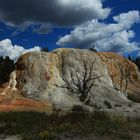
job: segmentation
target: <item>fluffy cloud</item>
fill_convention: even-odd
[[[102,19],[106,18],[109,14],[110,12],[110,8],[103,8],[102,1],[103,0],[88,0],[88,2],[85,0],[76,0],[78,1],[72,0],[0,0],[0,19],[7,22],[8,24],[12,25],[24,24],[26,25],[32,22],[35,23],[51,23],[57,25],[64,26],[68,26],[77,25],[93,19]]]
[[[130,30],[129,31],[123,30],[125,31],[118,32],[114,34],[109,38],[110,37],[102,39],[95,42],[95,46],[97,46],[98,50],[101,51],[107,51],[121,53],[119,54],[134,52],[132,51],[140,50],[140,48],[138,47],[136,42],[130,42],[129,40],[135,36],[134,32]]]
[[[89,21],[81,25],[75,27],[75,28],[70,34],[60,38],[57,43],[57,44],[62,46],[69,45],[70,45],[81,48],[91,47],[94,44],[97,50],[102,51],[109,51],[122,53],[134,51],[139,49],[136,42],[131,42],[131,39],[135,37],[135,33],[131,30],[131,28],[134,24],[139,22],[140,20],[140,16],[138,11],[130,11],[127,13],[123,13],[117,16],[113,17],[115,23],[109,24],[100,23],[98,20],[95,20]]]
[[[15,45],[13,47],[11,40],[7,39],[0,41],[0,56],[8,56],[12,59],[15,60],[17,60],[18,57],[22,54],[27,53],[25,52],[36,51],[40,51],[40,47],[37,46],[33,48],[29,49],[25,49],[21,46]]]

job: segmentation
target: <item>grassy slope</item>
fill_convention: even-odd
[[[82,113],[72,113],[64,116],[56,114],[49,116],[44,113],[26,112],[12,112],[8,113],[0,113],[0,134],[7,135],[20,135],[22,138],[22,140],[50,140],[59,139],[59,136],[63,134],[68,133],[74,136],[80,136],[85,137],[91,135],[89,134],[93,134],[96,136],[106,136],[112,139],[121,140],[131,140],[133,136],[133,135],[140,134],[140,120],[132,120],[124,118],[120,116],[115,116],[111,117],[111,116],[104,113],[95,112],[95,113],[89,115]]]

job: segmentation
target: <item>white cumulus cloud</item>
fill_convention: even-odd
[[[39,46],[33,47],[35,48],[25,49],[24,47],[16,45],[13,46],[11,40],[7,39],[0,41],[0,56],[5,56],[3,57],[8,56],[12,59],[15,60],[17,60],[19,56],[25,53],[33,51],[40,51],[40,47]]]
[[[62,46],[69,45],[80,48],[82,48],[90,47],[94,44],[98,51],[109,51],[121,53],[129,52],[134,51],[139,49],[136,42],[132,42],[131,39],[132,39],[136,36],[135,35],[134,31],[131,30],[131,27],[136,23],[140,22],[140,16],[138,11],[128,11],[130,12],[120,14],[120,15],[113,17],[114,21],[114,23],[107,24],[103,23],[101,23],[97,20],[92,20],[78,26],[76,26],[74,30],[69,34],[62,37],[58,40],[57,44]]]

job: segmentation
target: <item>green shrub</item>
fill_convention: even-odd
[[[40,136],[42,139],[43,140],[54,140],[57,136],[57,135],[54,131],[50,131],[47,130],[40,132]]]
[[[79,112],[85,112],[85,109],[80,105],[74,105],[72,109],[72,111]]]
[[[113,107],[112,106],[110,102],[106,100],[105,99],[104,103],[109,109]]]
[[[100,110],[102,107],[97,105],[96,103],[92,105],[96,110]]]
[[[128,99],[134,102],[140,103],[140,97],[138,98],[137,96],[133,95],[128,95]]]

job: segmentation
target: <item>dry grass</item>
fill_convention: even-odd
[[[93,134],[96,136],[106,136],[112,138],[117,138],[117,140],[131,140],[134,134],[140,134],[140,120],[130,120],[128,117],[127,119],[121,116],[111,116],[105,113],[101,112],[94,112],[93,114],[81,113],[71,113],[67,115],[63,116],[61,116],[58,114],[52,114],[51,116],[44,113],[26,112],[11,112],[7,113],[0,113],[0,134],[7,135],[20,135],[22,138],[22,140],[52,140],[59,139],[59,136],[66,132],[71,134],[75,136],[79,135],[84,137]]]

